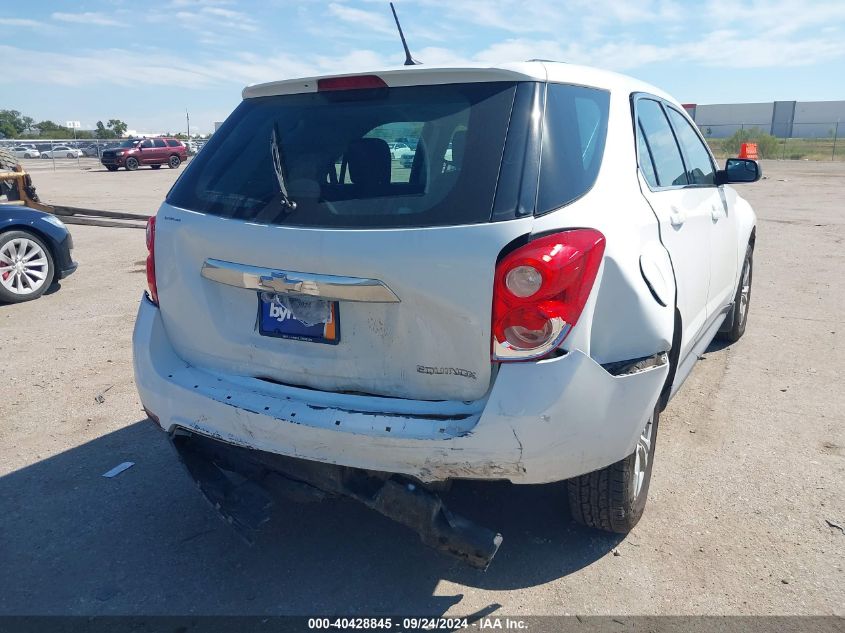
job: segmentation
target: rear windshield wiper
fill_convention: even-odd
[[[275,123],[272,130],[271,145],[271,154],[273,163],[273,167],[279,184],[281,197],[281,202],[284,207],[290,211],[296,210],[296,202],[290,199],[288,195],[288,191],[284,174],[283,158],[279,141],[279,135]]]

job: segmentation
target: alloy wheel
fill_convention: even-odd
[[[739,323],[743,323],[745,321],[747,314],[750,300],[751,288],[751,267],[750,260],[746,260],[743,270],[741,285],[739,307]]]
[[[23,296],[31,294],[39,290],[44,284],[48,274],[48,258],[42,247],[35,242],[26,238],[15,238],[5,243],[0,250],[0,283],[6,289],[14,294]]]
[[[654,414],[650,415],[645,427],[637,441],[635,452],[634,476],[633,497],[635,500],[641,493],[648,469],[653,439],[654,423]]]

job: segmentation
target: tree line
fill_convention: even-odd
[[[37,122],[32,117],[26,116],[16,110],[0,110],[0,138],[17,139],[25,139],[38,138],[45,139],[70,138],[74,136],[74,130],[49,120]],[[76,130],[75,138],[97,138],[102,139],[119,138],[126,132],[128,125],[120,119],[109,119],[105,124],[101,121],[97,121],[95,130]]]

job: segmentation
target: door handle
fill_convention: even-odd
[[[672,226],[676,228],[680,228],[684,223],[686,219],[685,214],[676,207],[672,207],[670,215],[670,222]]]

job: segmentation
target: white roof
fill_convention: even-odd
[[[558,62],[534,61],[508,63],[492,66],[480,64],[449,67],[428,67],[424,65],[394,67],[363,72],[300,78],[250,85],[244,89],[242,95],[244,99],[277,95],[317,92],[317,79],[331,77],[340,77],[366,75],[377,75],[390,87],[496,81],[547,81],[580,85],[606,89],[631,92],[643,91],[674,101],[672,97],[651,85],[628,76],[591,67]]]

